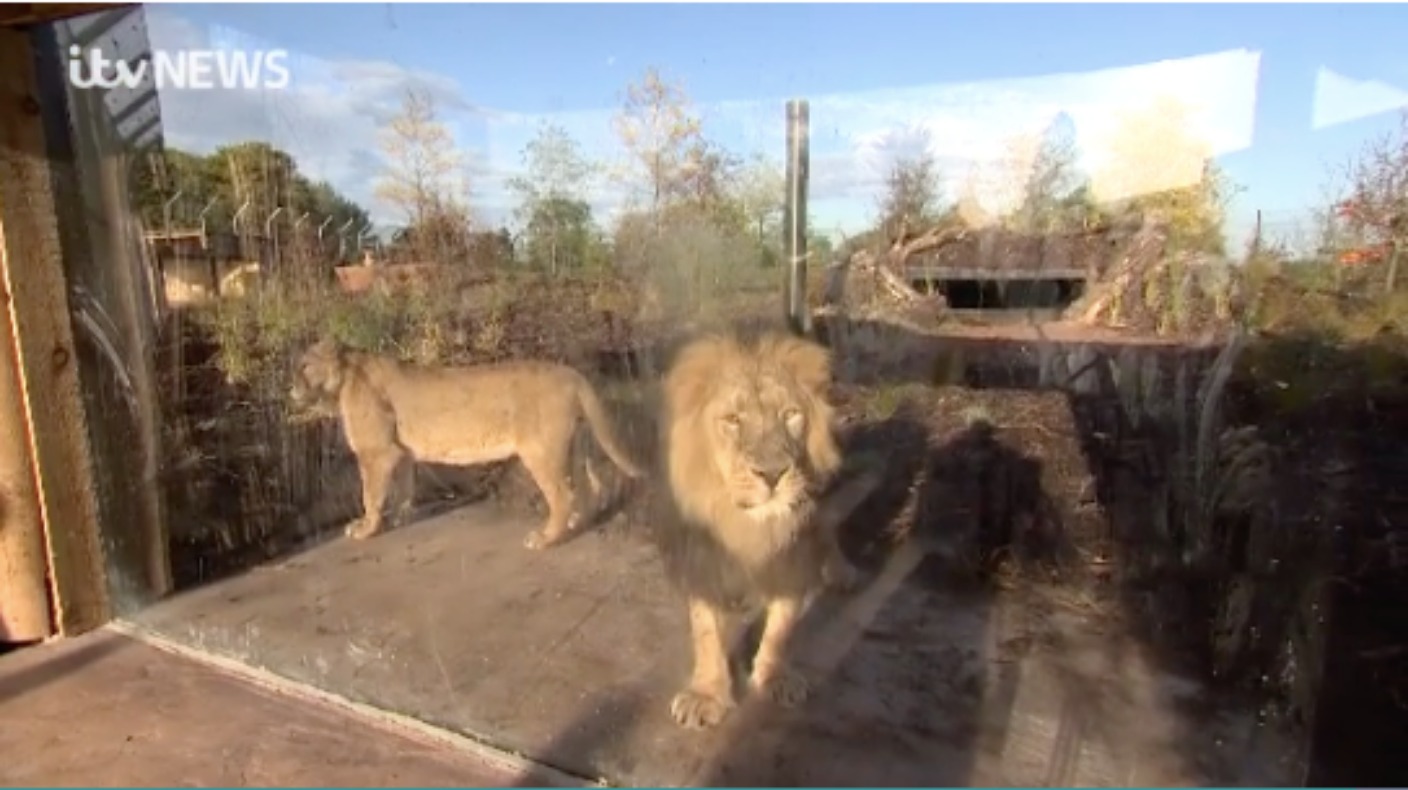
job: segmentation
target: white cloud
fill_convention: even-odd
[[[1074,122],[1076,143],[1086,154],[1086,166],[1096,167],[1119,114],[1161,96],[1173,96],[1192,110],[1190,133],[1203,140],[1215,155],[1245,149],[1252,141],[1260,54],[1242,49],[1206,55],[1098,71],[976,82],[927,85],[810,97],[812,209],[822,228],[858,229],[871,215],[883,176],[887,153],[925,138],[942,171],[952,180],[1000,158],[1011,136],[1037,132],[1063,110]],[[498,111],[475,106],[452,77],[380,61],[326,60],[295,54],[289,64],[294,83],[285,91],[166,92],[161,95],[164,125],[171,144],[203,151],[242,139],[265,139],[291,153],[310,176],[324,178],[372,210],[379,222],[396,221],[395,214],[375,200],[372,185],[382,164],[377,145],[377,125],[395,111],[401,92],[414,84],[435,95],[461,146],[476,153],[472,181],[473,199],[486,220],[507,219],[515,202],[504,184],[521,166],[521,150],[543,122],[562,125],[590,158],[619,165],[622,152],[610,125],[615,107],[537,114]],[[739,154],[761,151],[780,161],[784,152],[784,98],[761,98],[700,105],[707,133]],[[153,47],[205,46],[230,32],[203,30],[160,6],[147,6]],[[622,189],[603,180],[592,186],[590,200],[603,219],[616,212],[626,196]],[[246,37],[239,46],[278,47],[277,42],[249,42]]]

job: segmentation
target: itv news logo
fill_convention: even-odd
[[[72,85],[79,88],[138,88],[150,74],[157,89],[207,90],[220,89],[286,89],[290,82],[290,74],[285,62],[289,56],[286,50],[248,51],[217,49],[203,50],[153,51],[151,58],[133,63],[118,59],[109,59],[96,49],[84,50],[76,44],[69,47],[68,77]]]

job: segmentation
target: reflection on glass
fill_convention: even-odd
[[[125,410],[153,452],[132,480],[115,460],[106,485],[161,499],[121,518],[149,526],[146,539],[108,526],[112,577],[170,570],[177,593],[130,616],[151,632],[483,740],[586,778],[635,783],[922,784],[1301,782],[1307,773],[1346,785],[1392,774],[1391,759],[1362,756],[1341,707],[1350,699],[1385,732],[1402,732],[1394,675],[1364,669],[1398,634],[1390,580],[1402,571],[1400,478],[1390,462],[1408,365],[1401,277],[1408,143],[1402,75],[1372,67],[1384,17],[1371,9],[1205,10],[1213,21],[1168,9],[1022,9],[1018,18],[959,8],[812,9],[808,24],[770,8],[681,8],[667,30],[659,10],[386,6],[168,7],[123,12],[151,46],[97,35],[117,17],[91,17],[59,28],[50,77],[79,68],[66,87],[75,141],[112,127],[131,153],[123,213],[144,233],[122,282],[86,283],[74,317],[113,358],[88,376],[90,413]],[[650,527],[670,514],[660,463],[661,380],[680,344],[707,331],[781,322],[784,274],[804,261],[783,234],[789,191],[784,104],[807,101],[806,293],[817,340],[829,347],[843,474],[886,472],[841,530],[841,547],[864,572],[858,590],[818,592],[794,645],[742,652],[810,663],[810,702],[789,713],[741,696],[726,716],[671,716],[670,701],[692,677],[690,640],[712,635],[713,614],[691,613],[660,566]],[[561,487],[492,427],[545,424],[553,392],[506,386],[491,426],[459,425],[453,396],[408,407],[431,391],[403,370],[528,361],[560,362],[588,380],[626,451],[649,468],[638,481],[602,459],[601,440],[576,435]],[[94,83],[91,52],[123,58],[146,48],[153,64],[133,86]],[[742,436],[767,422],[739,404],[768,401],[763,389],[744,390],[715,428]],[[571,489],[573,535],[554,546],[524,546],[523,536],[560,513]],[[375,442],[346,424],[349,382],[381,417]],[[390,481],[386,531],[365,528],[365,481]],[[179,83],[171,70],[202,52],[216,62],[208,88]],[[409,463],[410,449],[453,429],[439,463]],[[715,739],[676,726],[680,719],[726,719]],[[777,473],[753,463],[728,466],[734,481]],[[92,148],[80,169],[120,160],[114,149]],[[1285,24],[1279,38],[1255,34],[1272,13]],[[109,436],[104,458],[137,457]],[[86,194],[98,214],[122,202]]]

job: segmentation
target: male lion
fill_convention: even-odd
[[[557,543],[576,525],[572,490],[568,483],[569,459],[580,416],[610,459],[631,479],[643,474],[621,446],[596,392],[584,376],[567,366],[537,360],[470,366],[420,366],[404,364],[391,357],[350,351],[325,338],[309,348],[299,360],[289,398],[300,408],[335,403],[347,441],[356,457],[362,481],[364,515],[347,526],[347,534],[357,540],[371,537],[384,529],[383,512],[391,484],[402,464],[409,460],[466,466],[518,457],[544,496],[549,510],[545,525],[526,536],[525,547],[537,550]]]
[[[836,533],[841,521],[879,482],[878,472],[868,472],[831,491],[842,464],[826,393],[831,377],[829,353],[815,343],[774,332],[751,342],[734,337],[713,336],[695,341],[680,350],[663,383],[665,413],[660,428],[674,517],[657,524],[665,570],[687,596],[693,651],[693,671],[688,685],[671,702],[671,716],[681,727],[706,728],[721,722],[733,706],[733,689],[724,634],[725,615],[762,608],[765,619],[748,686],[789,707],[801,703],[810,691],[806,677],[784,657],[785,646],[813,593],[826,585],[850,587],[857,574],[841,552]]]

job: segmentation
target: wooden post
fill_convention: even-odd
[[[1257,209],[1255,215],[1255,222],[1253,239],[1251,246],[1250,257],[1254,258],[1259,255],[1262,245],[1262,213],[1260,209]]]
[[[810,331],[810,317],[806,302],[807,254],[806,223],[807,219],[807,193],[809,169],[809,106],[807,100],[789,100],[786,106],[787,129],[786,194],[784,222],[784,246],[787,263],[786,298],[786,315],[789,326],[794,333],[805,334]]]
[[[99,626],[110,617],[104,558],[99,529],[96,484],[81,393],[51,173],[30,37],[19,31],[0,28],[0,273],[3,277],[7,333],[12,333],[13,363],[19,390],[0,397],[19,400],[18,423],[0,424],[0,430],[17,434],[28,443],[38,507],[43,526],[54,624],[60,633],[73,634]],[[17,522],[7,518],[6,531]],[[0,420],[13,417],[0,411]]]

